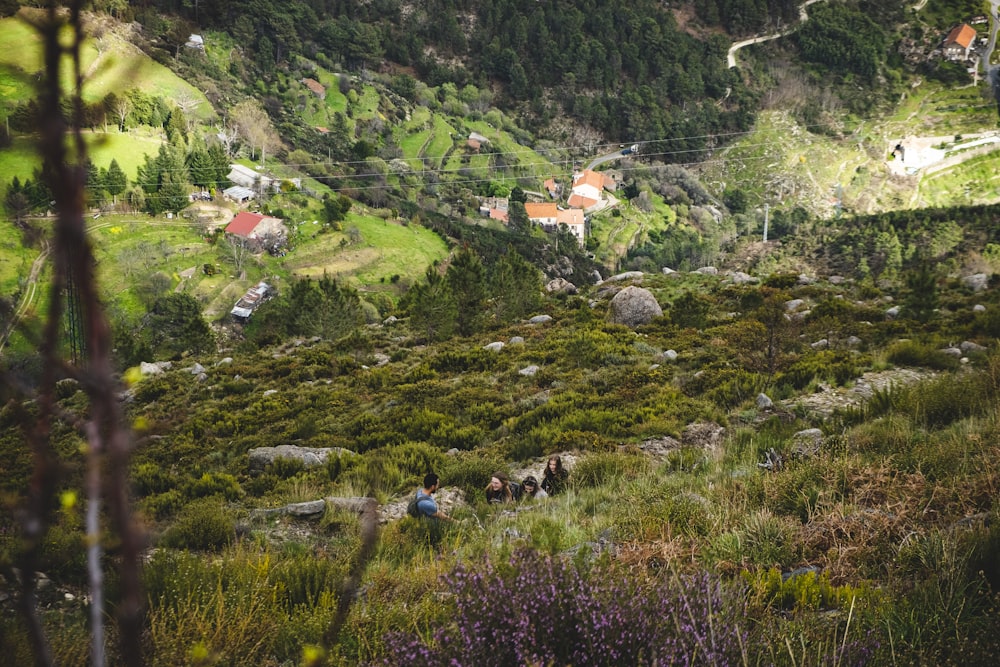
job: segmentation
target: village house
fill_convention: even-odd
[[[304,85],[316,96],[320,99],[324,99],[326,94],[326,89],[321,83],[311,78],[304,78],[299,81]]]
[[[558,206],[555,202],[537,203],[530,202],[524,204],[528,219],[533,224],[541,225],[544,229],[551,230],[557,228],[558,222]]]
[[[466,145],[469,151],[478,153],[483,145],[489,144],[489,139],[480,133],[474,132],[470,132]]]
[[[586,220],[584,211],[578,208],[571,208],[567,209],[560,209],[557,213],[557,225],[566,225],[568,229],[577,239],[580,246],[584,247],[586,236]]]
[[[951,30],[942,45],[942,52],[945,58],[954,61],[961,61],[968,60],[972,52],[977,34],[974,28],[967,24],[961,24]]]
[[[559,194],[561,188],[552,177],[544,181],[543,186],[545,190],[551,198],[556,198]]]
[[[505,224],[509,222],[509,202],[507,198],[503,197],[487,197],[482,200],[479,209],[480,214],[491,219],[498,220]]]
[[[612,190],[615,186],[614,180],[601,172],[596,172],[590,169],[574,174],[570,197],[567,202],[571,208],[579,208],[587,211],[596,207],[603,199],[603,193],[605,189]]]
[[[225,228],[225,234],[245,240],[250,248],[255,251],[265,249],[272,252],[284,246],[287,241],[287,230],[282,219],[244,211],[236,215]]]

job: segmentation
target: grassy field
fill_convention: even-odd
[[[976,204],[991,203],[1000,200],[1000,154],[994,152],[990,154],[977,157],[954,167],[928,176],[921,180],[916,198],[920,205],[931,206],[941,206],[957,204]]]
[[[90,157],[96,166],[106,169],[114,158],[117,162],[130,180],[135,179],[138,167],[144,163],[146,155],[155,156],[162,141],[159,135],[137,130],[123,134],[115,132],[107,133],[85,133]],[[33,137],[15,136],[11,146],[0,152],[0,192],[5,192],[8,185],[16,175],[23,182],[31,177],[35,169],[41,169],[41,160],[37,153]]]
[[[443,240],[431,231],[416,225],[407,225],[383,219],[372,214],[351,212],[344,224],[344,232],[333,232],[312,235],[309,222],[299,227],[299,238],[309,235],[283,263],[283,267],[293,276],[318,278],[325,274],[346,280],[355,287],[387,285],[393,275],[414,281],[422,277],[426,266],[447,254],[447,248]],[[360,233],[360,242],[351,244],[348,231],[353,225]]]
[[[12,223],[6,220],[0,220],[0,296],[9,297],[17,291],[19,283],[29,275],[32,263],[39,253],[36,249],[24,248],[21,244],[21,233]]]
[[[109,92],[122,93],[122,81],[132,82],[140,91],[169,100],[185,98],[196,100],[199,104],[192,113],[196,118],[209,119],[214,113],[203,93],[176,75],[167,68],[141,53],[139,49],[109,32],[104,34],[100,40],[87,39],[81,54],[81,64],[85,78],[83,98],[91,102],[103,99]],[[8,104],[23,103],[33,95],[34,73],[42,69],[41,42],[36,32],[18,17],[0,19],[0,44],[17,44],[17,49],[0,49],[0,101]],[[71,71],[67,66],[62,72],[64,88],[71,88]]]
[[[440,168],[443,162],[445,156],[455,143],[454,128],[446,119],[438,115],[434,115],[433,120],[433,137],[427,146],[422,156],[426,159],[431,168]]]
[[[484,121],[470,121],[467,125],[474,130],[488,137],[492,143],[483,152],[503,153],[503,158],[510,167],[511,175],[537,178],[540,182],[549,177],[559,174],[558,168],[547,159],[529,147],[521,145],[507,132],[498,131]]]

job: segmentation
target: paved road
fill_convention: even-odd
[[[592,170],[604,163],[624,157],[622,153],[623,148],[616,151],[596,158],[595,158],[587,165],[586,170]]]
[[[990,0],[991,8],[991,16],[990,21],[991,25],[990,36],[988,43],[983,53],[982,60],[982,67],[984,76],[990,83],[993,88],[994,97],[1000,102],[1000,97],[1000,67],[991,64],[991,57],[996,45],[998,30],[998,21],[997,17],[1000,10],[1000,0]]]
[[[801,24],[808,20],[808,14],[806,8],[810,5],[821,0],[807,0],[799,7],[800,23],[777,33],[766,35],[756,37],[734,43],[730,48],[727,55],[727,63],[729,68],[737,67],[736,52],[743,47],[779,38],[788,35],[798,28]]]

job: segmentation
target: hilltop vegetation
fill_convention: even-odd
[[[912,89],[891,126],[873,130],[867,114],[891,106],[908,70],[880,49],[849,50],[860,43],[887,45],[902,3],[847,2],[818,12],[811,30],[768,53],[810,52],[810,64],[752,61],[749,73],[721,69],[727,42],[716,28],[744,35],[798,16],[792,2],[698,1],[665,12],[659,3],[304,1],[281,3],[93,3],[144,26],[129,38],[177,72],[131,64],[176,91],[195,81],[201,102],[136,87],[87,97],[78,120],[94,135],[142,138],[156,147],[141,156],[92,151],[84,186],[47,180],[24,150],[0,154],[10,221],[0,255],[3,313],[19,326],[4,355],[0,389],[0,579],[4,658],[22,665],[50,650],[54,664],[90,665],[96,618],[120,619],[106,641],[109,664],[326,665],[993,664],[998,644],[1000,392],[1000,210],[987,185],[971,185],[970,205],[909,208],[920,201],[950,203],[927,178],[916,197],[874,168],[884,139],[917,114],[952,134],[980,127],[992,110],[949,113],[972,95],[935,83]],[[523,203],[549,177],[564,185],[582,161],[611,150],[619,203],[593,216],[584,248],[567,230],[548,233],[529,225]],[[276,253],[252,252],[218,232],[237,208],[214,198],[232,161],[262,169],[279,184],[257,206],[289,224],[289,243]],[[542,502],[491,506],[482,489],[495,473],[537,476],[555,453],[570,471],[566,490]],[[766,70],[779,87],[803,81],[844,108],[777,103],[750,128],[758,77]],[[404,506],[428,470],[441,474],[440,502],[455,524],[406,517]],[[243,327],[225,321],[232,302],[261,279],[279,287]],[[82,294],[82,316],[69,300],[66,333],[43,316],[69,275]],[[15,86],[12,141],[19,147],[40,107]],[[480,197],[509,197],[507,225],[479,216]],[[643,296],[664,314],[625,318],[621,301]],[[823,83],[840,46],[857,58]],[[622,155],[616,138],[641,138],[641,153]],[[195,29],[206,36],[206,52],[180,46]],[[65,203],[57,226],[47,212],[55,195]],[[966,173],[988,173],[992,166],[971,160]],[[706,158],[698,172],[673,162]],[[102,17],[107,42],[121,27]]]

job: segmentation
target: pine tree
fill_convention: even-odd
[[[459,334],[466,336],[478,331],[482,325],[487,294],[484,268],[480,259],[470,248],[466,247],[459,251],[446,272],[445,279],[454,298],[457,310],[457,328]]]
[[[541,304],[541,290],[542,276],[540,271],[526,260],[510,246],[500,258],[494,266],[490,276],[489,286],[492,296],[492,310],[497,324],[507,323],[526,316],[538,309]]]
[[[407,294],[404,303],[408,306],[411,327],[417,332],[423,335],[428,342],[445,340],[455,332],[458,313],[456,302],[449,288],[448,284],[438,272],[435,265],[427,268],[426,282],[413,286]]]
[[[104,189],[115,198],[126,190],[128,184],[128,180],[126,175],[120,166],[116,159],[112,159],[104,178]]]

